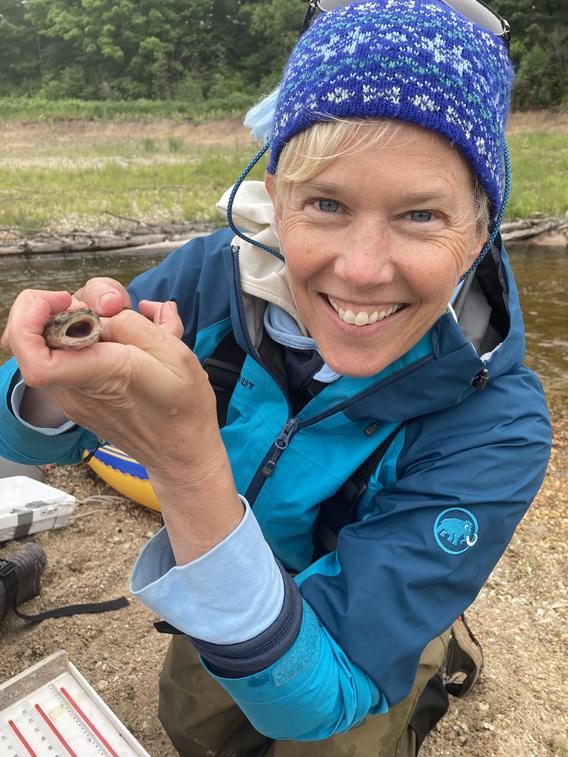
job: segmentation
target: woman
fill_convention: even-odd
[[[523,335],[515,284],[500,240],[493,244],[505,203],[504,132],[512,74],[504,39],[439,0],[370,0],[323,13],[300,39],[285,72],[271,126],[270,161],[264,185],[244,183],[230,212],[241,226],[237,237],[228,229],[186,245],[124,290],[113,280],[93,279],[74,297],[105,316],[104,341],[78,353],[48,350],[41,333],[50,314],[74,305],[66,292],[23,292],[14,303],[2,343],[18,360],[3,370],[2,452],[27,462],[76,460],[101,437],[123,447],[147,467],[166,525],[146,546],[133,572],[132,591],[183,634],[174,636],[161,681],[160,717],[181,755],[415,755],[421,740],[416,703],[444,660],[449,626],[475,598],[542,482],[550,446],[546,407],[537,378],[522,365]],[[332,543],[325,514],[333,494],[372,458],[374,465]],[[213,373],[230,350],[241,355],[224,428],[219,432],[215,397],[201,362]]]

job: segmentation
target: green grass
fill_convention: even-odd
[[[508,218],[525,218],[534,213],[540,212],[546,215],[560,216],[568,211],[568,136],[565,134],[526,132],[513,135],[509,139],[512,169],[512,188],[507,214]]]
[[[237,147],[231,150],[186,148],[181,142],[174,149],[170,142],[163,151],[156,155],[145,141],[140,152],[151,157],[150,162],[127,163],[117,160],[94,161],[82,166],[80,160],[69,160],[61,167],[0,166],[0,226],[15,228],[24,232],[39,230],[48,226],[53,230],[75,227],[90,228],[112,226],[114,221],[104,211],[148,222],[180,220],[224,222],[214,205],[223,192],[239,174],[250,158],[251,150]],[[179,157],[179,161],[161,163],[160,155]],[[257,166],[251,177],[261,178],[264,170]]]
[[[136,120],[148,120],[154,118],[170,118],[180,121],[188,119],[200,121],[209,118],[215,118],[233,115],[241,115],[257,101],[258,95],[237,94],[228,94],[224,99],[214,99],[198,103],[190,103],[183,101],[134,100],[130,101],[90,101],[74,99],[50,100],[37,97],[0,97],[0,119],[5,120],[26,120],[43,121],[69,119]]]
[[[73,226],[84,228],[102,228],[117,224],[108,213],[151,222],[178,220],[207,221],[221,224],[223,220],[214,205],[222,193],[234,181],[255,151],[253,145],[239,145],[236,139],[229,149],[198,147],[164,131],[162,137],[142,137],[144,130],[139,129],[135,138],[126,125],[121,136],[86,138],[62,138],[56,124],[49,129],[58,137],[35,141],[33,148],[26,142],[12,144],[9,152],[0,157],[0,227],[16,228],[24,234],[43,229],[63,230]],[[547,215],[563,215],[568,209],[568,139],[562,134],[526,132],[513,135],[509,138],[513,175],[511,196],[507,218],[526,217],[537,212]],[[264,162],[252,173],[252,178],[261,178]]]

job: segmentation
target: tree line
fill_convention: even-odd
[[[197,104],[211,100],[224,101],[229,109],[248,104],[277,84],[287,57],[298,36],[305,7],[305,0],[0,0],[0,96],[41,96],[49,99],[74,98],[95,100],[174,99]],[[511,54],[517,73],[512,105],[519,109],[549,107],[568,101],[568,2],[564,0],[493,0],[493,8],[510,21],[512,29]]]

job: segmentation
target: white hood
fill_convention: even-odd
[[[241,284],[243,292],[266,302],[271,302],[282,308],[295,319],[305,336],[307,333],[301,321],[290,291],[285,263],[274,256],[235,235],[233,243],[240,248],[239,260],[240,264]],[[254,240],[279,250],[280,246],[275,224],[273,204],[262,181],[246,181],[239,187],[233,206],[233,217],[235,224]],[[232,186],[223,195],[216,207],[225,215]],[[251,328],[257,320],[250,311],[251,304],[247,303],[247,323],[252,334],[256,332],[256,327]]]

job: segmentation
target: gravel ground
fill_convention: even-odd
[[[566,705],[568,694],[568,632],[566,626],[568,610],[568,549],[565,536],[567,519],[566,482],[568,455],[568,415],[556,412],[554,455],[543,488],[490,579],[467,615],[470,624],[484,646],[486,665],[479,683],[465,700],[452,700],[450,712],[428,739],[420,757],[444,757],[460,753],[467,757],[524,757],[546,755],[568,757],[568,715]],[[86,615],[47,621],[34,627],[11,615],[3,621],[0,661],[0,682],[61,648],[153,757],[168,757],[176,755],[157,719],[157,677],[169,638],[153,630],[154,615],[133,599],[128,608],[103,615]],[[85,465],[74,467],[52,467],[46,481],[82,499],[66,528],[41,534],[36,539],[47,552],[48,565],[43,577],[41,595],[21,608],[30,613],[63,604],[109,599],[128,593],[128,577],[139,550],[160,525],[157,515],[125,500],[98,501],[89,497],[114,494]],[[22,543],[9,542],[3,553],[12,551]]]

